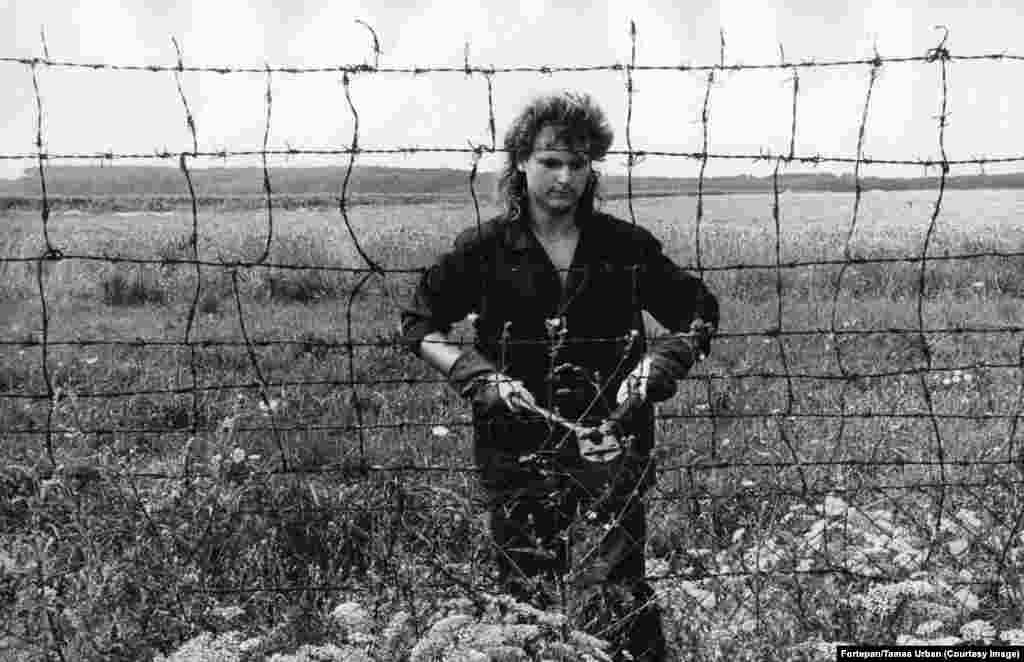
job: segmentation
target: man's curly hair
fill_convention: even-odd
[[[574,149],[586,151],[592,162],[603,160],[613,141],[613,131],[603,111],[587,93],[565,91],[536,97],[515,117],[505,135],[503,145],[507,158],[498,180],[498,194],[508,216],[514,219],[520,216],[525,203],[526,187],[525,175],[517,169],[517,164],[528,159],[533,150],[536,137],[545,125],[555,125],[559,128],[558,137]],[[591,178],[579,204],[582,219],[593,211],[598,193],[598,172],[591,170]]]

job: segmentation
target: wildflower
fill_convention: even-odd
[[[983,641],[988,642],[995,638],[995,628],[989,622],[982,620],[973,620],[963,625],[960,630],[963,639],[973,641]]]
[[[687,581],[681,581],[678,585],[686,594],[689,598],[696,602],[698,606],[707,611],[713,610],[717,605],[717,598],[714,593],[699,587],[699,582]]]
[[[263,643],[262,638],[257,636],[245,640],[238,644],[238,650],[244,654],[252,652],[259,648]]]
[[[848,504],[840,498],[832,496],[827,496],[825,500],[824,506],[820,507],[826,516],[833,517],[837,517],[845,514],[848,509]]]
[[[450,430],[446,426],[437,425],[439,426],[434,426],[431,430],[432,435],[438,437],[445,437],[450,434]]]
[[[982,642],[980,641],[989,642],[995,638],[995,628],[987,621],[975,620],[964,624],[961,628],[961,636],[972,642]]]
[[[358,602],[351,601],[342,603],[335,607],[331,614],[332,619],[352,632],[361,632],[365,633],[371,627],[371,620],[368,614]]]
[[[956,515],[960,522],[976,529],[980,527],[982,523],[974,512],[966,509],[959,509]]]
[[[934,620],[929,620],[922,623],[916,628],[916,634],[923,636],[927,636],[932,635],[939,631],[944,625],[941,620],[932,619]]]
[[[963,609],[969,612],[976,610],[980,604],[979,598],[973,594],[968,588],[962,588],[954,594],[955,599],[959,602]]]
[[[88,365],[93,365],[98,362],[98,357],[89,357],[83,360],[83,362]]]
[[[859,601],[864,608],[871,613],[881,616],[889,615],[902,598],[908,597],[917,598],[935,593],[937,589],[933,584],[922,580],[908,580],[891,584],[878,585],[874,586],[865,594],[859,597]]]
[[[243,448],[237,447],[233,451],[231,457],[232,462],[237,464],[244,463],[246,458],[246,454]]]
[[[947,546],[950,552],[954,556],[958,556],[966,550],[968,546],[968,542],[963,539],[956,539],[948,543]]]
[[[268,415],[277,411],[281,404],[280,400],[276,398],[269,399],[263,399],[259,404],[259,408],[264,415]]]
[[[229,621],[233,620],[245,614],[245,610],[235,604],[227,607],[217,607],[212,610],[213,615],[224,620]]]
[[[669,564],[663,559],[656,559],[648,558],[645,562],[645,575],[649,577],[663,577],[669,573]]]
[[[479,318],[479,314],[475,312],[471,312],[467,314],[465,320],[469,323],[475,325]]]
[[[1024,645],[1024,629],[1009,629],[1001,632],[998,636],[1000,640],[1005,642],[1010,645],[1017,646]]]

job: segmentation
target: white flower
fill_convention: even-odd
[[[1002,631],[999,635],[999,639],[1011,645],[1017,646],[1024,645],[1024,629],[1010,629]]]
[[[450,434],[450,430],[446,426],[437,425],[439,426],[434,426],[431,430],[432,435],[438,437],[445,437]]]
[[[366,633],[372,624],[370,617],[363,607],[357,602],[351,601],[342,603],[335,607],[331,614],[332,619],[352,632],[357,632]]]
[[[259,404],[260,410],[266,415],[277,411],[281,404],[281,400],[274,398],[267,400],[261,400]]]
[[[968,588],[962,588],[954,594],[954,596],[964,609],[969,612],[977,609],[980,603],[979,598],[973,594]]]
[[[836,517],[844,515],[848,511],[848,506],[845,501],[840,498],[832,496],[827,496],[823,508],[825,516]]]
[[[244,615],[245,613],[244,609],[235,605],[223,607],[217,607],[212,610],[213,614],[218,617],[230,621]]]
[[[988,622],[983,620],[975,620],[964,624],[959,631],[965,640],[978,641],[990,641],[995,638],[996,632],[994,626]]]
[[[98,362],[98,357],[89,357],[83,360],[88,365],[93,365]]]
[[[240,447],[236,447],[233,451],[231,457],[232,462],[236,463],[244,463],[246,458],[246,454],[244,450]]]
[[[982,525],[982,522],[974,512],[966,509],[959,509],[956,515],[960,522],[976,529]]]
[[[969,545],[967,541],[963,539],[957,539],[949,542],[947,545],[950,552],[953,556],[958,556],[964,552]]]

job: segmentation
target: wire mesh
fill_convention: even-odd
[[[482,156],[499,154],[493,87],[506,76],[588,71],[624,76],[627,105],[625,151],[627,169],[626,216],[640,224],[633,169],[642,158],[661,157],[698,161],[690,269],[706,279],[732,312],[755,306],[759,314],[736,322],[724,318],[712,358],[686,380],[679,397],[662,407],[658,419],[660,483],[649,495],[648,573],[676,626],[678,647],[696,653],[727,635],[800,646],[939,621],[932,631],[981,617],[1007,631],[1021,619],[1021,527],[1019,422],[1024,404],[1024,328],[1008,310],[1019,310],[1024,249],[1007,245],[935,248],[952,169],[1022,162],[1024,156],[949,159],[945,150],[949,67],[957,62],[1024,60],[1013,55],[952,55],[943,40],[923,56],[796,62],[727,64],[724,34],[720,62],[706,65],[637,65],[635,24],[629,63],[580,67],[476,67],[427,67],[382,67],[375,33],[373,64],[299,68],[186,65],[176,42],[177,63],[165,66],[72,62],[41,58],[0,58],[0,65],[25,67],[31,73],[36,107],[35,154],[3,153],[0,159],[36,163],[41,246],[36,254],[0,255],[0,268],[33,272],[39,324],[21,337],[0,338],[0,350],[10,353],[0,399],[5,415],[0,432],[11,452],[5,483],[5,534],[52,530],[53,553],[16,561],[4,551],[12,595],[35,596],[6,626],[7,633],[62,659],[73,657],[74,628],[64,608],[83,558],[101,568],[119,563],[101,553],[129,535],[145,535],[155,564],[193,573],[154,572],[143,592],[166,591],[182,604],[196,596],[351,595],[373,584],[381,595],[416,590],[448,595],[494,590],[486,565],[487,541],[472,517],[481,510],[469,456],[470,417],[441,380],[404,352],[394,328],[398,304],[427,264],[395,265],[366,232],[349,190],[359,156],[459,152],[471,160],[466,186],[468,221],[482,224],[478,166]],[[82,252],[54,237],[48,169],[54,162],[174,160],[187,187],[188,232],[171,254],[155,256]],[[64,153],[45,150],[44,101],[36,71],[50,68],[172,73],[192,145],[187,151]],[[486,84],[489,146],[367,146],[361,142],[360,115],[374,105],[353,95],[352,82],[360,77],[406,75],[480,77]],[[70,263],[168,273],[191,268],[180,302],[165,303],[185,320],[175,332],[132,339],[55,337],[52,271]],[[357,259],[347,264],[302,262],[274,250],[286,236],[270,156],[330,156],[347,160],[336,203],[337,217]],[[711,118],[718,75],[761,68],[792,72],[792,117],[785,153],[716,153]],[[938,67],[937,159],[871,159],[864,154],[877,74],[889,66]],[[864,254],[855,241],[865,204],[863,167],[907,164],[939,171],[924,236],[914,252]],[[203,199],[195,184],[197,160],[260,157],[264,224],[247,258],[201,251]],[[839,257],[789,257],[783,228],[797,211],[784,190],[785,170],[796,165],[852,165],[854,189]],[[350,145],[270,150],[274,75],[340,74],[353,129]],[[761,161],[771,166],[771,190],[764,194],[770,248],[761,258],[720,260],[705,181],[711,161]],[[203,151],[181,77],[185,74],[266,75],[264,143],[254,149]],[[632,142],[634,74],[648,70],[705,75],[700,152],[640,150]],[[799,154],[797,137],[801,71],[866,67],[868,71],[855,155]],[[331,330],[275,336],[282,316],[267,305],[284,287],[309,278],[311,295],[293,292],[292,299],[326,316],[320,297],[329,292]],[[958,301],[995,311],[996,323],[957,320],[934,312]],[[93,352],[106,352],[111,378],[88,379]],[[213,313],[236,330],[213,338],[200,328]],[[886,299],[877,325],[860,324],[870,313],[872,286]],[[128,518],[118,529],[96,530],[103,507]],[[821,294],[813,298],[804,273],[822,277]],[[794,325],[810,306],[821,309],[807,326]],[[232,531],[253,548],[232,548]],[[271,288],[253,295],[253,281]],[[110,279],[108,303],[118,297]]]

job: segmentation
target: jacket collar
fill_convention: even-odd
[[[506,215],[504,219],[504,243],[511,250],[518,253],[522,253],[531,249],[535,240],[531,235],[528,212],[524,211],[518,217],[514,218]],[[577,219],[580,229],[581,244],[584,232],[595,225],[599,215],[594,213],[585,219]]]

